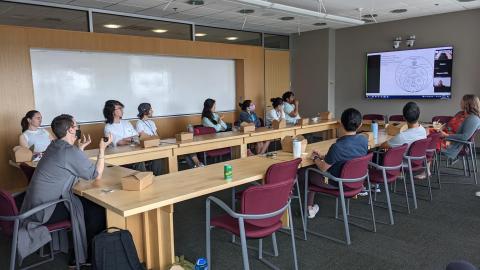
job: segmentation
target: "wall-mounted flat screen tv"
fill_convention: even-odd
[[[375,99],[447,99],[451,97],[452,87],[453,46],[442,47],[371,53],[367,53],[366,74],[366,98]]]

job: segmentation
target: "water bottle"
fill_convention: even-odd
[[[188,124],[187,127],[187,131],[191,133],[193,133],[194,132],[193,127],[193,125],[192,124]]]
[[[293,139],[293,157],[296,158],[300,158],[302,154],[302,144],[300,140],[295,139],[294,141]]]
[[[371,130],[373,134],[373,138],[376,140],[378,137],[378,124],[374,119],[371,124]]]
[[[193,269],[198,270],[208,270],[208,266],[207,259],[205,258],[200,258],[196,261],[195,268]]]

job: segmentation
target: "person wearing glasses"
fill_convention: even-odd
[[[123,117],[124,105],[120,102],[116,100],[106,100],[103,110],[103,114],[106,120],[106,124],[104,128],[104,133],[107,137],[110,133],[113,139],[112,144],[114,146],[121,146],[135,144],[139,142],[138,139],[139,134],[128,120],[123,120],[122,117]],[[130,164],[128,167],[135,170],[142,171],[146,171],[145,164],[144,162],[137,162],[139,163]]]
[[[77,139],[76,134],[78,127],[74,118],[70,115],[63,114],[54,118],[50,126],[56,138],[46,149],[43,157],[39,162],[26,192],[20,212],[24,213],[42,204],[61,199],[68,199],[70,203],[60,203],[48,208],[29,217],[21,223],[18,238],[18,253],[21,260],[49,242],[51,238],[46,225],[57,223],[64,220],[69,220],[71,215],[75,221],[72,225],[72,230],[78,238],[75,242],[75,248],[78,252],[78,260],[80,264],[85,263],[89,253],[87,248],[94,236],[106,228],[105,209],[85,199],[77,197],[72,190],[79,178],[96,181],[101,181],[104,170],[104,160],[105,150],[112,140],[112,135],[108,136],[108,141],[100,140],[99,151],[95,164],[88,158],[83,151],[87,145],[91,144],[90,136],[85,137],[76,144]]]

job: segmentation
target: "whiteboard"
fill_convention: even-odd
[[[205,98],[212,98],[216,100],[216,111],[235,111],[235,65],[234,60],[209,59],[133,54],[36,49],[30,49],[30,55],[32,71],[35,108],[43,114],[44,123],[49,124],[55,116],[64,113],[73,115],[78,123],[105,121],[102,111],[106,100],[113,99],[118,100],[125,105],[124,119],[136,118],[138,105],[143,102],[151,103],[154,110],[154,116],[169,116],[201,113]]]

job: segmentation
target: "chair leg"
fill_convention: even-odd
[[[276,258],[279,254],[278,251],[278,247],[276,238],[276,234],[274,232],[272,235],[272,242],[274,255]]]
[[[371,211],[373,227],[373,232],[376,232],[376,227],[374,211],[372,199],[371,193],[372,191],[372,186],[369,179],[369,178],[368,174],[367,177],[368,189],[370,190],[369,195],[369,200]],[[375,193],[376,195],[376,192]]]
[[[292,246],[292,250],[294,259],[294,269],[297,270],[298,270],[298,264],[296,250],[295,239],[293,226],[290,226],[290,230]],[[289,215],[289,220],[290,224],[294,224],[292,222],[292,215]],[[289,213],[291,213],[291,207],[289,204],[288,209],[289,207]]]
[[[303,210],[301,197],[299,184],[298,181],[298,176],[295,182],[297,193],[298,200],[300,211],[301,218],[302,222],[303,231],[304,235],[304,239],[306,239],[306,231],[305,227],[304,214]]]
[[[478,184],[477,177],[477,170],[478,170],[477,166],[476,153],[473,153],[476,151],[475,147],[472,147],[470,152],[472,161],[473,170],[474,180],[476,185]]]
[[[261,238],[257,241],[259,242],[258,253],[258,257],[260,260],[263,259],[263,239]]]
[[[406,200],[408,214],[410,214],[410,210],[408,194],[408,190],[406,184],[406,178],[403,167],[401,170],[401,176],[403,180],[404,187]]]
[[[16,256],[18,236],[19,224],[19,220],[15,220],[14,225],[14,229],[12,239],[11,251],[10,264],[10,270],[14,270],[15,269],[16,261]]]
[[[304,206],[303,204],[304,216],[303,214],[304,220],[303,224],[304,228],[304,240],[307,240],[307,236],[306,231],[307,233],[307,228],[308,212],[307,214],[308,208],[308,175],[305,176],[304,187]]]
[[[465,176],[467,176],[467,168],[466,159],[464,155],[462,158],[463,163],[464,175]]]
[[[208,264],[210,264],[210,269],[211,267],[211,235],[210,216],[210,200],[207,199],[206,202],[206,255]]]
[[[335,219],[338,219],[338,197],[336,197],[335,208]]]
[[[411,162],[409,159],[408,163],[409,173],[411,185],[413,199],[414,205],[414,209],[417,209],[418,207],[416,196],[415,188],[414,177],[413,175]]]
[[[384,179],[385,191],[387,202],[389,214],[390,222],[391,225],[394,225],[393,213],[392,208],[390,197],[390,192],[387,187],[388,187],[388,185],[385,173],[384,171]]]
[[[249,265],[248,254],[246,239],[245,231],[244,222],[243,218],[239,218],[240,237],[241,241],[242,255],[244,270],[248,270],[250,269]]]
[[[345,201],[343,189],[343,183],[339,183],[340,191],[341,192],[340,197],[342,211],[344,224],[345,232],[345,236],[346,244],[349,245],[351,244],[350,234],[349,231],[348,216],[347,214]]]
[[[231,190],[232,194],[231,195],[232,199],[231,197],[231,208],[235,213],[236,209],[236,200],[235,196],[236,194],[236,190],[234,186]],[[231,242],[234,243],[235,243],[236,237],[233,233],[232,235]]]
[[[206,152],[203,153],[204,159],[204,165],[207,165],[207,157]]]
[[[440,158],[440,154],[435,153],[435,160],[436,160],[435,164],[436,166],[437,180],[439,188],[440,189],[441,189],[441,185],[440,172],[440,163],[441,159]]]

